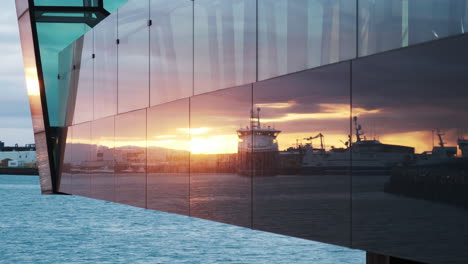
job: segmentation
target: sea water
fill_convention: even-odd
[[[76,196],[40,195],[39,180],[37,176],[24,176],[0,175],[0,263],[175,263],[265,263],[269,264],[280,263],[314,263],[318,264],[365,263],[365,253],[361,251],[300,239],[237,227],[189,217],[149,210]]]

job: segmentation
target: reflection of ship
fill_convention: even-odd
[[[239,138],[238,149],[238,172],[245,175],[253,174],[258,175],[297,174],[347,174],[351,167],[351,154],[353,162],[353,171],[364,173],[378,173],[389,172],[392,167],[408,162],[414,158],[414,148],[405,146],[384,144],[375,139],[367,141],[355,116],[354,120],[356,133],[356,141],[350,145],[349,141],[345,143],[346,148],[336,148],[332,147],[329,151],[325,150],[324,141],[324,135],[321,133],[304,139],[309,142],[305,144],[299,144],[284,151],[278,151],[277,136],[282,132],[269,126],[261,126],[260,119],[260,109],[258,108],[257,113],[251,112],[250,127],[238,129],[237,133]],[[320,148],[314,148],[312,144],[313,139],[320,139]]]
[[[442,138],[443,134],[437,129],[437,135],[439,139],[439,146],[433,148],[433,152],[424,152],[416,156],[415,162],[399,168],[394,169],[389,180],[385,186],[385,191],[388,192],[421,199],[437,201],[464,207],[467,208],[468,194],[465,187],[468,186],[468,141],[462,138],[458,140],[458,147],[462,153],[461,157],[457,155],[457,147],[446,147]]]
[[[398,145],[384,144],[375,139],[369,140],[364,137],[361,126],[357,122],[357,117],[353,117],[356,134],[356,142],[350,144],[351,139],[344,143],[346,148],[337,148],[333,147],[328,151],[325,150],[324,143],[324,135],[320,133],[312,137],[304,138],[310,142],[292,147],[285,151],[280,152],[280,165],[281,163],[280,173],[293,174],[343,174],[350,170],[352,157],[352,168],[355,173],[366,173],[375,174],[388,173],[392,167],[400,165],[413,159],[414,155],[414,148]],[[311,140],[320,138],[320,148],[314,148]],[[292,155],[296,156],[296,160],[291,158]],[[284,162],[286,160],[291,162]]]
[[[468,158],[468,140],[467,140],[463,138],[459,138],[458,141],[458,145],[461,152],[462,153],[462,157],[467,158]]]
[[[288,152],[295,151],[299,153],[303,153],[301,169],[301,174],[328,173],[344,173],[351,168],[351,158],[353,172],[358,173],[371,173],[371,174],[388,172],[392,167],[400,165],[413,159],[414,155],[414,148],[405,146],[385,144],[375,139],[369,140],[364,137],[361,126],[357,122],[357,117],[354,118],[356,142],[349,144],[350,140],[345,143],[346,148],[336,148],[332,147],[328,152],[324,149],[323,136],[320,132],[316,137],[305,138],[311,142],[293,149],[289,148]],[[311,139],[320,138],[320,148],[313,148]]]
[[[238,149],[238,170],[240,174],[249,175],[253,173],[256,175],[273,175],[277,173],[278,155],[278,148],[277,137],[281,131],[270,127],[271,126],[261,127],[260,118],[260,108],[257,108],[256,116],[253,110],[251,111],[250,126],[238,129],[237,132],[239,138]]]

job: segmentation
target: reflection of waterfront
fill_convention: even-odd
[[[424,258],[424,256],[431,256],[430,263],[448,263],[446,256],[450,256],[459,258],[457,262],[452,258],[450,262],[464,263],[468,257],[468,252],[461,249],[468,238],[464,229],[460,224],[468,222],[468,215],[466,211],[449,205],[422,200],[399,195],[395,195],[384,192],[384,186],[390,181],[390,176],[365,176],[353,175],[352,185],[353,223],[353,246],[357,248],[364,248],[378,252],[386,249],[390,254],[398,252],[402,255]],[[404,238],[404,244],[412,247],[402,246],[402,238]],[[421,243],[421,236],[425,238]],[[380,243],[372,243],[377,240]]]
[[[251,192],[252,185],[251,178],[241,176],[235,173],[190,173],[190,207],[191,215],[196,217],[218,221],[229,224],[237,225],[245,227],[251,227],[251,205],[252,201]]]

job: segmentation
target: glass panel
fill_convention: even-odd
[[[118,10],[118,36],[120,43],[118,46],[118,112],[121,113],[143,108],[149,107],[149,29],[148,25],[149,13],[149,0],[131,0]]]
[[[90,166],[89,167],[91,175],[91,181],[92,197],[98,199],[110,201],[115,201],[115,189],[114,166],[114,117],[110,117],[94,121],[93,121],[91,126],[92,134],[92,149]]]
[[[353,246],[390,255],[405,257],[428,263],[464,263],[468,257],[468,244],[465,243],[468,231],[465,227],[468,220],[468,193],[466,189],[468,178],[468,88],[468,66],[466,62],[468,57],[468,36],[462,36],[361,59],[353,63],[353,115],[358,116],[354,128],[359,135],[354,138],[352,159],[353,167]]]
[[[104,8],[109,12],[112,14],[113,14],[115,10],[127,2],[129,0],[104,0]]]
[[[91,31],[76,41],[75,50],[75,57],[80,58],[75,72],[77,80],[77,86],[76,99],[73,122],[75,124],[93,120],[93,92],[94,60],[92,59],[93,49],[93,32]]]
[[[94,28],[94,43],[95,47],[94,74],[94,119],[96,119],[117,114],[117,47],[116,43],[117,35],[117,13],[116,13],[110,15]]]
[[[91,191],[90,176],[89,171],[89,167],[91,160],[91,154],[92,150],[91,141],[91,124],[92,123],[88,122],[73,126],[73,132],[72,161],[71,165],[72,177],[72,193],[75,195],[90,197]]]
[[[68,127],[67,130],[65,147],[63,159],[62,173],[60,181],[60,185],[59,192],[71,194],[72,192],[72,172],[71,168],[72,160],[72,155],[73,133],[73,127]]]
[[[59,86],[58,94],[59,98],[63,98],[59,102],[59,109],[58,118],[64,122],[64,126],[72,125],[73,121],[73,117],[75,104],[76,100],[76,91],[77,89],[76,84],[77,78],[75,78],[75,73],[73,70],[73,66],[75,62],[74,55],[76,45],[76,41],[72,43],[59,53],[59,66],[58,70]]]
[[[42,194],[52,194],[53,192],[52,180],[51,175],[49,159],[49,154],[47,146],[47,140],[45,132],[41,132],[39,133],[35,133],[34,136],[36,148],[36,160],[39,173],[40,177],[40,181],[41,189]]]
[[[116,202],[141,207],[146,207],[146,110],[140,110],[116,116],[115,119],[115,168],[116,190]]]
[[[37,71],[35,57],[34,44],[32,34],[30,16],[26,15],[21,17],[18,21],[22,50],[25,75],[26,86],[28,94],[34,133],[42,132],[45,131],[44,124],[44,118],[42,110],[42,105],[40,92],[40,88]]]
[[[258,74],[260,80],[319,66],[350,59],[356,57],[356,0],[336,0],[332,1],[312,0],[258,0],[259,12],[258,25],[259,29],[258,62]]]
[[[194,33],[195,39],[195,77],[195,94],[213,91],[218,89],[250,83],[256,81],[256,6],[255,1],[249,0],[198,0],[194,2],[195,4]]]
[[[348,62],[285,76],[254,84],[254,117],[257,123],[253,127],[253,164],[254,168],[253,195],[253,228],[266,231],[342,245],[350,246],[350,151],[347,143],[350,130],[350,66]]]
[[[449,1],[443,0],[359,0],[359,55],[363,56],[427,41],[434,40],[453,35],[465,33],[465,28],[468,28],[468,1],[464,0]]]
[[[245,157],[248,150],[249,127],[249,115],[252,105],[251,96],[252,90],[250,85],[248,85],[210,93],[193,97],[190,104],[191,161],[190,166],[190,211],[192,216],[245,227],[251,227],[251,172],[243,168],[248,168],[249,160]],[[238,138],[238,133],[242,133],[242,138]]]
[[[155,105],[166,102],[191,96],[193,92],[193,2],[185,0],[175,0],[171,1],[159,0],[151,0],[151,17],[153,24],[150,29],[151,39],[150,51],[151,55],[151,105]]]
[[[39,43],[41,59],[42,69],[44,80],[44,86],[46,91],[48,112],[50,124],[52,126],[65,126],[65,123],[63,111],[63,103],[70,100],[60,97],[67,94],[60,91],[59,81],[57,77],[61,71],[59,68],[59,53],[68,46],[75,40],[83,35],[87,31],[91,28],[83,24],[57,23],[36,23]],[[75,55],[79,58],[84,54],[83,47],[81,46],[74,46],[79,49],[75,49]],[[89,53],[86,58],[91,55]],[[79,59],[77,64],[79,64]]]
[[[28,0],[15,0],[16,7],[17,17],[20,17],[28,8]]]
[[[189,215],[189,177],[190,147],[189,124],[189,99],[185,99],[161,105],[148,109],[148,154],[147,197],[147,208],[157,210],[180,214]]]

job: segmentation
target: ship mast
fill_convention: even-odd
[[[251,124],[251,128],[254,129],[256,128],[259,129],[261,128],[260,119],[260,108],[257,108],[257,115],[255,115],[253,108],[251,111],[251,119],[250,117]]]
[[[358,116],[354,116],[353,120],[355,125],[356,135],[356,142],[360,142],[361,141],[361,137],[363,134],[363,132],[361,132],[362,128],[362,126],[357,123],[358,118],[356,117]]]

